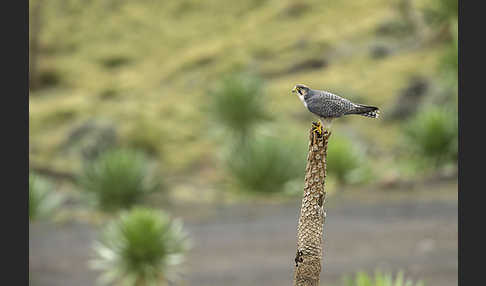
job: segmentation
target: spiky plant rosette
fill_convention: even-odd
[[[103,284],[132,286],[164,285],[170,281],[178,280],[182,273],[178,267],[183,261],[184,255],[191,245],[188,236],[183,227],[182,221],[176,219],[172,220],[164,212],[145,208],[135,208],[130,211],[122,213],[118,219],[108,224],[102,233],[101,239],[96,242],[94,249],[97,256],[91,263],[92,268],[102,271],[99,282]]]
[[[242,189],[250,192],[264,194],[277,193],[283,191],[285,184],[300,177],[305,169],[305,149],[301,148],[292,142],[288,141],[281,141],[280,139],[271,137],[261,137],[254,140],[243,143],[237,146],[227,154],[226,163],[229,172],[238,186]]]
[[[149,163],[143,154],[137,151],[128,149],[113,149],[101,154],[96,160],[85,165],[84,171],[80,179],[81,186],[87,191],[95,195],[100,206],[107,210],[113,210],[121,208],[129,207],[139,201],[144,195],[154,191],[161,187],[159,179],[155,180],[154,176],[150,176],[150,172]]]
[[[437,166],[449,161],[453,161],[457,159],[458,141],[458,127],[457,112],[451,110],[446,108],[434,107],[423,110],[414,118],[409,121],[405,127],[405,134],[410,151],[421,156],[425,159],[432,161]]]
[[[223,78],[217,88],[210,92],[208,111],[211,117],[217,122],[226,128],[226,130],[243,139],[251,134],[255,126],[270,119],[265,109],[266,103],[264,94],[263,81],[258,77],[254,75],[246,73],[235,73]]]
[[[370,180],[373,175],[371,170],[368,165],[364,146],[358,144],[356,140],[353,140],[344,136],[340,136],[336,134],[330,139],[328,145],[327,160],[326,164],[329,174],[335,177],[340,184],[348,184],[365,182]]]

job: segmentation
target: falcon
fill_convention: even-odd
[[[354,103],[349,100],[329,92],[320,90],[315,90],[308,87],[303,84],[296,84],[292,90],[292,93],[296,93],[299,98],[307,109],[312,113],[320,117],[320,123],[315,128],[318,133],[322,135],[323,129],[327,130],[330,129],[331,123],[333,119],[346,115],[355,114],[373,118],[379,118],[379,109],[378,107]]]

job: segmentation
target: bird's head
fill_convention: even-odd
[[[292,93],[297,93],[298,96],[306,96],[309,92],[310,90],[311,89],[303,84],[297,84],[297,86],[296,84],[292,90]]]

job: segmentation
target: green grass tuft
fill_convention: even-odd
[[[347,138],[334,135],[330,138],[328,145],[327,159],[326,168],[330,175],[335,176],[340,184],[354,183],[366,180],[369,175],[366,173],[370,170],[366,168],[366,161],[363,152]]]
[[[410,153],[421,156],[434,164],[438,166],[451,161],[457,160],[458,148],[458,126],[457,113],[444,108],[433,107],[423,110],[414,118],[408,122],[405,128],[405,133],[407,145],[406,147]]]
[[[263,86],[263,81],[256,76],[244,73],[235,73],[222,79],[218,87],[210,93],[210,104],[209,108],[210,114],[215,120],[229,131],[243,138],[249,135],[256,125],[268,119],[268,114],[265,109]]]
[[[305,172],[305,150],[301,150],[289,143],[278,138],[261,137],[254,140],[249,141],[234,149],[226,159],[227,165],[229,171],[240,187],[251,192],[260,193],[275,193],[284,191],[285,184],[297,178],[302,177]]]
[[[148,162],[141,152],[125,149],[114,149],[101,154],[94,162],[87,163],[80,178],[80,185],[87,191],[95,194],[99,204],[104,210],[112,210],[129,207],[138,202],[144,195],[156,190],[160,187],[159,181],[155,182],[149,175]]]

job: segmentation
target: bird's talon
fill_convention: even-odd
[[[320,137],[323,133],[323,127],[321,123],[319,122],[313,122],[313,132],[317,134]]]

